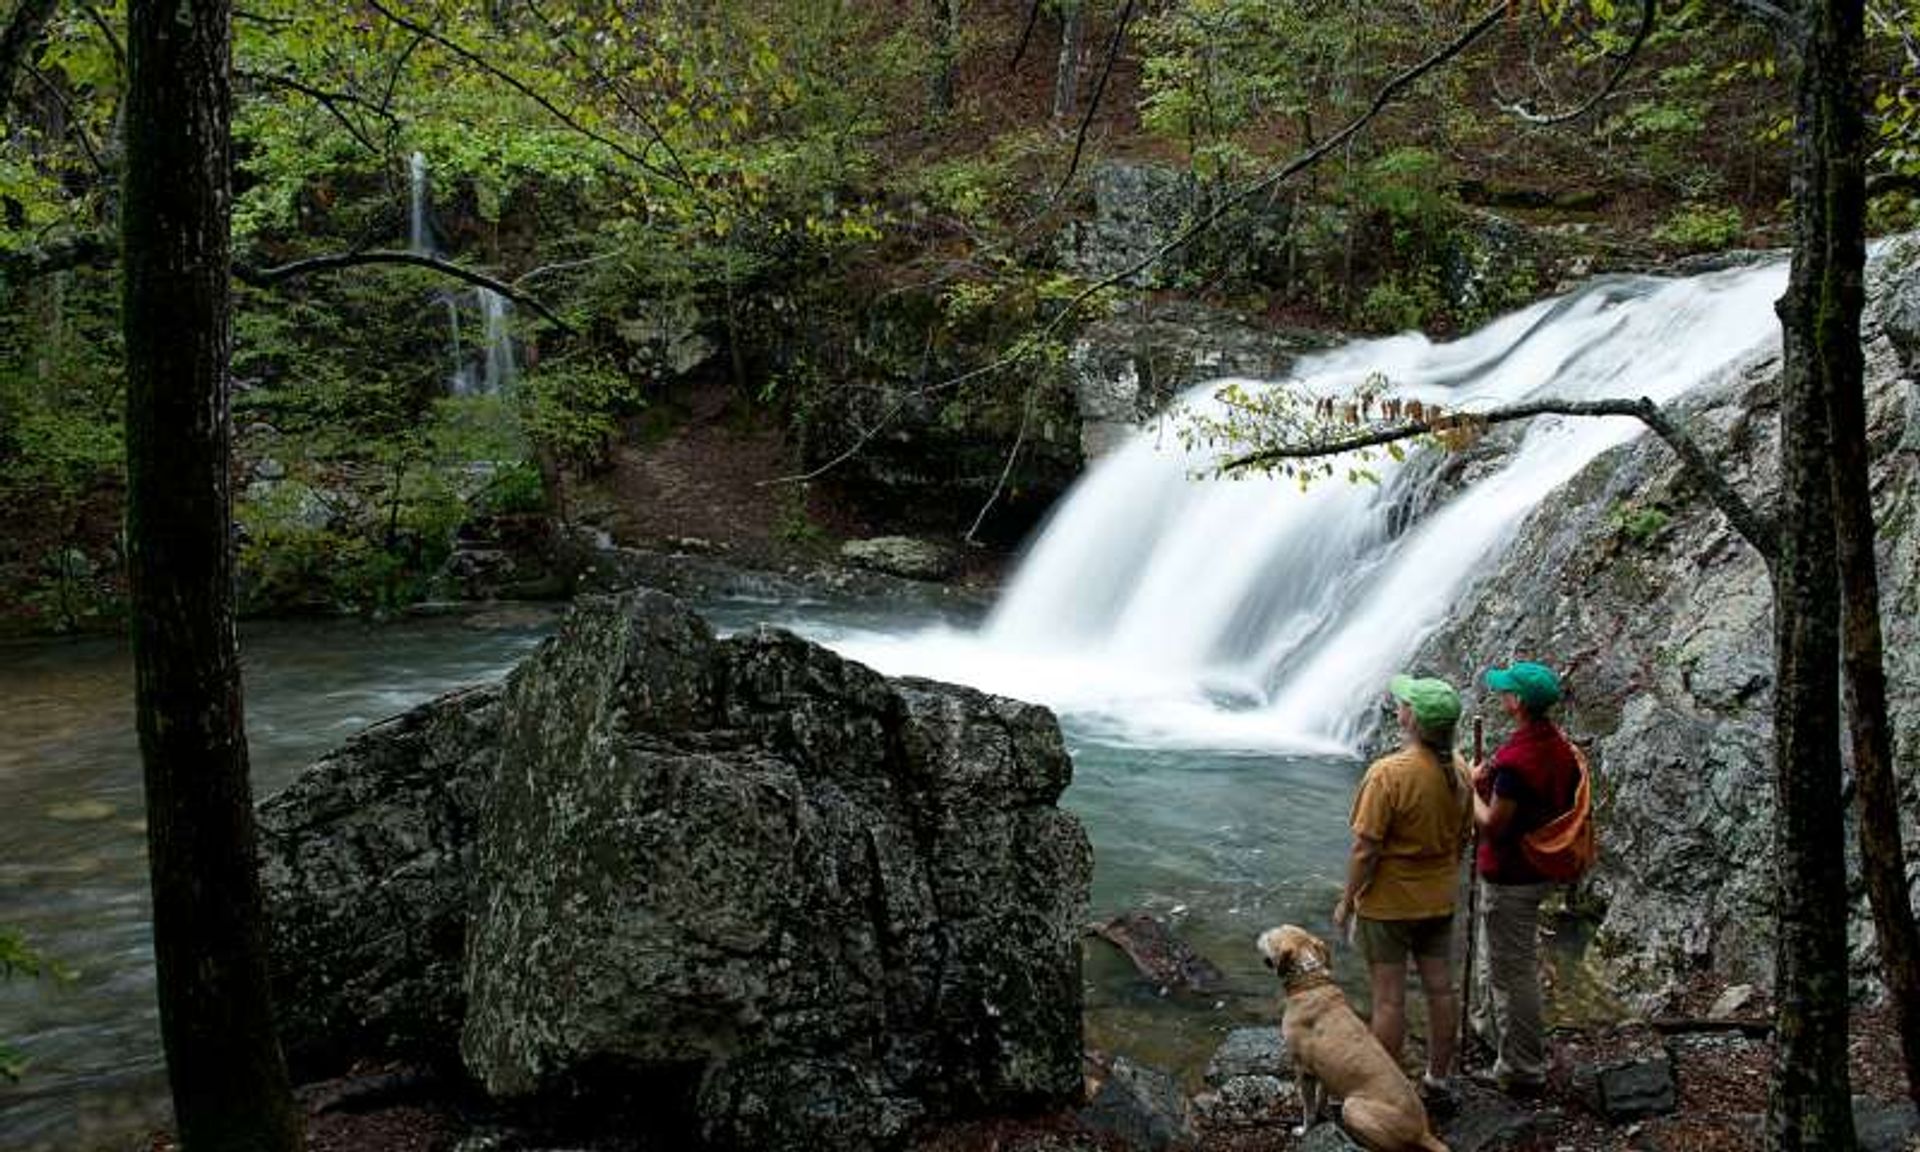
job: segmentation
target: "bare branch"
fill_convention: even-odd
[[[1771,564],[1777,552],[1775,527],[1740,496],[1684,427],[1650,398],[1581,401],[1550,399],[1526,402],[1475,413],[1452,413],[1434,421],[1408,421],[1377,427],[1331,440],[1269,447],[1231,458],[1217,466],[1221,473],[1263,468],[1282,461],[1321,458],[1385,445],[1461,427],[1484,427],[1552,415],[1581,417],[1624,416],[1638,419],[1669,445],[1681,461],[1683,471],[1697,484],[1738,533]]]
[[[398,120],[389,110],[373,104],[352,93],[326,90],[308,84],[294,77],[275,73],[236,69],[236,78],[283,89],[306,97],[318,104],[340,124],[358,144],[375,156],[384,155],[384,151],[344,109],[350,105],[364,108],[385,120],[391,128],[398,126]]]
[[[1523,103],[1503,104],[1501,109],[1529,124],[1537,126],[1553,126],[1567,123],[1582,117],[1611,96],[1632,66],[1654,27],[1658,0],[1642,0],[1641,17],[1632,39],[1622,53],[1615,57],[1615,66],[1600,89],[1587,100],[1572,109],[1555,113],[1536,113]]]
[[[1026,18],[1021,36],[1008,68],[1010,73],[1017,70],[1030,44],[1040,11],[1041,5],[1040,0],[1029,0]]]
[[[563,331],[574,332],[568,324],[543,303],[510,284],[461,265],[422,253],[384,250],[331,254],[299,260],[270,268],[258,269],[235,264],[233,275],[253,287],[271,287],[288,280],[312,274],[368,265],[402,265],[426,268],[479,287],[488,289],[533,311]]]
[[[1911,195],[1920,195],[1920,173],[1896,172],[1878,172],[1870,175],[1866,179],[1866,194],[1869,199],[1895,192],[1901,192]]]

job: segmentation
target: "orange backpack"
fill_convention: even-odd
[[[1521,852],[1532,868],[1547,881],[1555,883],[1571,883],[1581,878],[1596,863],[1598,851],[1591,816],[1591,775],[1586,757],[1577,746],[1573,746],[1579,776],[1572,805],[1567,811],[1523,836],[1520,841]]]

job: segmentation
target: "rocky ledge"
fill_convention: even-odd
[[[663,593],[584,599],[550,641],[501,685],[448,696],[363,733],[262,806],[263,857],[273,933],[272,963],[289,1054],[309,1074],[378,1053],[461,1067],[497,1102],[646,1127],[670,1143],[761,1149],[894,1147],[922,1122],[1061,1105],[1081,1091],[1079,937],[1090,879],[1091,849],[1077,820],[1055,807],[1072,771],[1056,723],[1045,709],[932,682],[888,679],[784,632],[769,629],[717,640],[702,620]]]

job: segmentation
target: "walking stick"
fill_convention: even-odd
[[[1477,878],[1477,821],[1472,819],[1470,809],[1469,866],[1469,888],[1467,906],[1467,939],[1456,1043],[1456,1059],[1460,1073],[1467,1071],[1468,1042],[1477,936],[1478,883]],[[1475,716],[1473,726],[1473,750],[1472,763],[1477,766],[1483,757],[1483,719]],[[1470,789],[1475,787],[1470,781]]]

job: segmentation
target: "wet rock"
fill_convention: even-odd
[[[1889,1101],[1857,1096],[1852,1101],[1857,1144],[1860,1152],[1909,1152],[1920,1139],[1920,1115],[1910,1101]]]
[[[643,593],[577,608],[556,639],[514,674],[504,713],[501,770],[481,812],[478,902],[468,940],[463,1054],[474,1075],[496,1096],[650,1094],[687,1104],[706,1139],[724,1148],[890,1147],[922,1118],[1064,1101],[1080,1089],[1079,981],[1074,928],[1086,894],[1091,855],[1077,821],[1053,807],[1071,772],[1057,727],[1045,710],[925,681],[891,681],[786,633],[764,630],[718,642],[700,620],[663,595]]]
[[[1634,1044],[1625,1052],[1600,1062],[1580,1064],[1573,1071],[1573,1086],[1591,1110],[1612,1123],[1625,1123],[1671,1113],[1677,1108],[1677,1093],[1671,1057],[1655,1034],[1636,1035]]]
[[[1094,1131],[1111,1135],[1127,1148],[1143,1152],[1163,1152],[1192,1146],[1195,1136],[1187,1100],[1172,1075],[1117,1056],[1092,1101],[1080,1113],[1081,1122]]]
[[[456,1050],[486,1089],[512,1105],[593,1117],[645,1100],[644,1127],[674,1116],[687,1142],[756,1149],[896,1147],[919,1121],[1065,1104],[1081,1094],[1079,938],[1092,860],[1083,830],[1055,806],[1072,770],[1055,721],[1044,709],[922,680],[891,681],[789,634],[765,629],[719,641],[699,618],[661,593],[584,600],[507,684],[443,698],[362,734],[262,807],[262,847],[274,936],[273,962],[291,1050],[318,1059],[390,1050],[445,1059]]]
[[[1233,1029],[1211,1058],[1205,1073],[1206,1083],[1216,1086],[1236,1077],[1259,1076],[1288,1079],[1292,1074],[1281,1029],[1276,1026]]]
[[[1245,316],[1195,303],[1163,303],[1137,306],[1086,328],[1072,346],[1069,363],[1081,425],[1081,453],[1090,461],[1118,446],[1183,392],[1206,381],[1225,376],[1272,378],[1282,376],[1302,351],[1325,345],[1327,336],[1279,331]]]
[[[1121,949],[1144,976],[1164,990],[1178,990],[1209,994],[1222,990],[1226,983],[1224,975],[1217,967],[1175,934],[1170,924],[1146,912],[1126,913],[1094,927],[1092,933]]]
[[[297,1069],[311,1072],[333,1069],[359,1056],[398,1055],[451,1063],[464,1010],[461,971],[481,793],[494,765],[503,688],[495,685],[450,694],[357,734],[258,807],[262,876],[268,914],[269,965],[282,1044]]]
[[[1543,1127],[1540,1114],[1499,1092],[1463,1083],[1457,1086],[1458,1110],[1445,1123],[1436,1125],[1436,1133],[1452,1152],[1500,1152],[1505,1149],[1528,1147],[1537,1139]]]
[[[1364,1147],[1352,1139],[1338,1124],[1329,1121],[1319,1123],[1308,1130],[1295,1146],[1295,1152],[1365,1152]]]
[[[1210,1129],[1235,1128],[1262,1128],[1278,1125],[1296,1115],[1298,1109],[1297,1094],[1289,1082],[1279,1077],[1266,1075],[1238,1075],[1223,1079],[1213,1091],[1202,1093],[1194,1099],[1193,1108],[1200,1121]]]
[[[839,549],[842,560],[855,566],[902,578],[927,581],[939,581],[951,577],[957,569],[957,558],[951,550],[930,542],[909,537],[891,536],[848,541]]]

